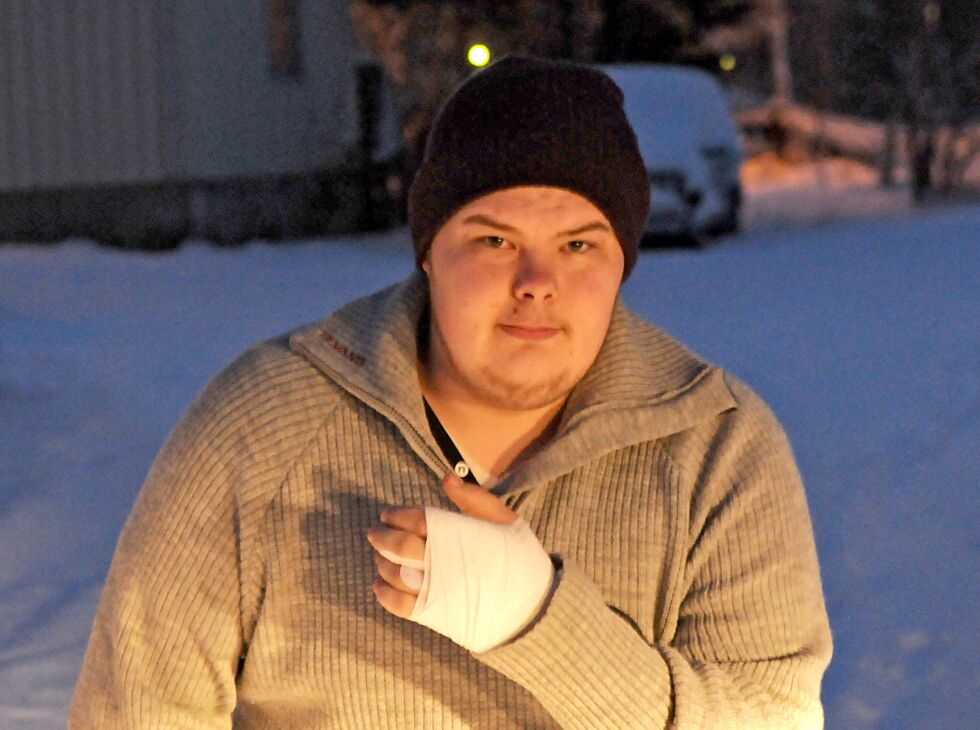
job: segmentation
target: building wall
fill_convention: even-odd
[[[300,23],[300,73],[295,76],[278,74],[269,67],[269,0],[177,0],[168,9],[168,49],[166,84],[175,103],[173,113],[180,136],[167,142],[178,176],[204,178],[310,172],[338,166],[357,141],[357,125],[354,69],[358,53],[347,2],[343,0],[297,0]]]
[[[79,3],[62,0],[1,0],[0,5],[0,191],[144,182],[160,179],[165,170],[161,135],[162,113],[160,52],[161,37],[160,10],[162,0],[88,0]]]
[[[0,0],[0,192],[305,173],[339,166],[357,141],[357,112],[354,70],[359,54],[345,0],[296,0],[300,23],[300,73],[294,76],[275,73],[269,66],[269,0]]]
[[[229,243],[246,239],[347,231],[366,225],[375,183],[359,165],[356,66],[361,61],[346,0],[0,0],[0,240],[54,240],[74,234],[122,245],[155,248],[170,246],[190,235]],[[270,68],[270,7],[296,9],[299,29],[298,74]]]

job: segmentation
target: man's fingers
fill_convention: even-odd
[[[381,511],[379,520],[386,525],[412,533],[423,538],[427,537],[424,508],[416,507],[391,507]]]
[[[368,530],[367,537],[370,544],[378,550],[385,550],[407,559],[418,560],[423,560],[425,552],[425,540],[412,533],[390,527],[375,525]]]
[[[386,610],[393,614],[402,618],[410,618],[415,605],[417,596],[398,590],[379,577],[373,583],[372,588],[377,599]]]
[[[422,580],[422,571],[395,563],[376,553],[374,559],[380,575],[387,583],[398,590],[414,595],[418,594]]]

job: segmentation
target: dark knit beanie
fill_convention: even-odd
[[[408,215],[418,264],[422,262],[437,231],[460,208],[482,195],[515,186],[547,186],[567,189],[585,197],[607,216],[624,252],[624,280],[634,267],[649,208],[649,180],[633,131],[624,112],[622,91],[604,72],[583,65],[513,55],[500,60],[466,80],[445,103],[435,119],[428,136],[423,159],[409,192]]]

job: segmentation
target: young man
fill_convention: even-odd
[[[213,381],[177,426],[156,462],[119,542],[72,706],[73,727],[203,727],[350,728],[814,728],[823,724],[818,691],[831,646],[806,502],[788,444],[772,414],[749,389],[626,310],[616,295],[634,265],[649,198],[648,180],[616,86],[595,69],[510,57],[473,76],[448,100],[433,127],[410,197],[410,218],[419,269],[401,284],[350,304],[321,323],[252,349]]]

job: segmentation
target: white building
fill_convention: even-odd
[[[353,229],[361,212],[361,133],[358,76],[367,59],[357,46],[346,0],[0,0],[0,240],[88,235],[127,244],[164,245],[191,234],[225,240],[293,232]],[[385,154],[398,136],[389,113]]]

